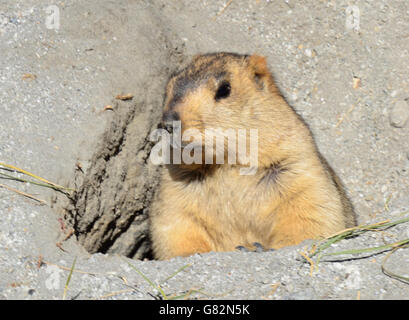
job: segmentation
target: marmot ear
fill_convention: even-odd
[[[271,77],[272,77],[270,72],[268,69],[266,58],[262,56],[256,55],[258,54],[254,54],[250,56],[249,55],[248,60],[249,68],[254,72],[254,76],[255,80],[257,83],[261,88],[266,87],[262,84],[267,84],[266,88],[271,82]]]
[[[249,63],[249,67],[254,70],[254,73],[258,76],[262,77],[265,76],[270,75],[270,73],[267,66],[267,62],[265,57],[264,56],[260,56],[256,54],[254,54],[249,57],[248,58]]]

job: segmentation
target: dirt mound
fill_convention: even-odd
[[[74,195],[70,212],[74,229],[80,243],[90,252],[116,253],[137,258],[143,258],[149,254],[148,228],[147,213],[158,180],[159,168],[147,161],[152,144],[149,140],[149,132],[158,125],[158,112],[151,112],[152,108],[146,108],[146,101],[133,102],[118,102],[113,109],[115,114],[111,124],[105,133],[91,161],[91,165],[85,176],[81,171],[77,171],[76,184],[80,186]]]

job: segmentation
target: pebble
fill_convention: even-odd
[[[409,106],[407,102],[403,100],[396,102],[394,106],[389,115],[390,124],[394,127],[399,128],[401,128],[405,126],[409,117]]]

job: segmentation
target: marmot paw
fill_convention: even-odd
[[[267,249],[261,244],[257,242],[254,242],[253,245],[255,248],[255,250],[251,250],[241,245],[236,247],[236,251],[237,250],[244,252],[271,252],[276,250],[274,249]]]

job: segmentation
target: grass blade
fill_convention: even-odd
[[[162,296],[164,300],[169,300],[169,299],[162,289],[159,285],[156,285],[146,276],[134,266],[126,261],[125,262],[133,269],[146,281],[147,281],[152,288],[159,291]]]
[[[385,268],[385,265],[390,256],[399,249],[406,248],[408,248],[409,246],[409,245],[406,245],[398,247],[395,248],[390,252],[388,254],[384,259],[381,266],[381,269],[383,273],[390,277],[404,282],[409,284],[409,277],[402,276],[397,274],[393,273]]]
[[[317,254],[320,258],[326,254],[322,254],[322,252],[333,244],[337,242],[352,236],[356,236],[365,232],[370,231],[384,230],[386,229],[402,223],[409,222],[409,217],[408,217],[394,221],[387,220],[368,225],[362,225],[347,229],[341,231],[321,241],[321,244],[319,244],[314,252],[310,254],[310,259]],[[406,212],[400,213],[403,215],[409,212],[409,211],[404,211]],[[368,248],[369,252],[372,248]],[[356,250],[362,250],[361,248]]]
[[[382,246],[372,247],[368,248],[356,249],[342,251],[329,253],[324,254],[321,256],[333,256],[337,255],[354,254],[365,253],[374,251],[378,251],[385,250],[398,247],[406,244],[409,243],[409,239],[405,239],[398,242],[393,243],[384,245]]]
[[[164,280],[163,279],[162,283],[167,281],[169,280],[185,269],[191,266],[191,264],[187,264],[185,265],[180,268],[175,272]]]
[[[65,192],[60,189],[52,185],[37,182],[30,180],[23,179],[18,177],[14,177],[14,176],[3,173],[0,172],[0,178],[1,178],[18,181],[19,182],[28,183],[39,186],[44,187],[50,188],[57,191],[63,192]],[[74,189],[70,189],[68,190],[72,190]],[[68,189],[67,187],[66,189]]]
[[[65,300],[69,285],[75,266],[77,257],[75,257],[71,268],[68,276],[67,279],[64,289],[63,296],[63,300]]]
[[[0,187],[7,189],[16,193],[22,195],[31,199],[39,202],[43,205],[46,205],[47,203],[47,202],[41,199],[37,198],[32,195],[19,190],[13,188],[2,184],[0,184]]]
[[[50,185],[53,186],[58,189],[70,190],[73,191],[73,189],[67,188],[54,183],[49,181],[34,174],[23,169],[1,162],[0,161],[0,166],[2,166],[24,174]]]

